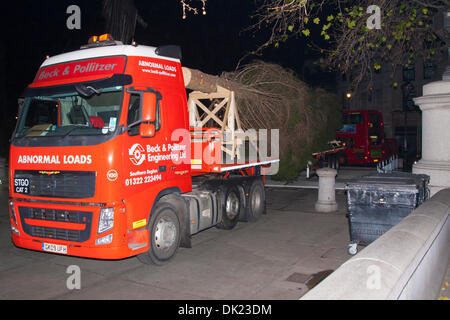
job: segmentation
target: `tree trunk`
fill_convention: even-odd
[[[206,93],[212,93],[217,91],[217,85],[230,90],[232,90],[234,84],[218,76],[210,75],[197,70],[184,67],[182,68],[185,86],[188,90],[189,89]]]

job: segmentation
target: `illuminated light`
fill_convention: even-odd
[[[14,203],[11,199],[9,202],[10,208],[10,215],[15,225],[17,225],[17,220],[14,207]]]
[[[88,44],[92,44],[98,42],[112,40],[114,40],[111,34],[103,34],[99,36],[97,36],[95,35],[90,37],[88,41]]]
[[[366,156],[363,158],[366,160],[369,158]]]
[[[91,36],[88,41],[89,45],[90,44],[94,43],[98,41],[98,36]]]
[[[15,226],[11,225],[11,231],[16,234],[20,236],[20,232]]]
[[[382,122],[379,124],[382,126],[385,124]]]
[[[347,92],[346,95],[346,96],[349,100],[352,96],[352,93],[351,92]]]
[[[379,161],[378,159],[374,159],[373,162],[375,162],[375,163]]]
[[[105,33],[107,34],[104,34],[100,35],[98,41],[101,41],[114,40],[111,34]]]

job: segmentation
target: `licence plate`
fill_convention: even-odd
[[[67,254],[67,246],[65,245],[60,245],[48,243],[42,243],[42,250],[48,252],[63,254]]]
[[[381,157],[382,153],[382,151],[380,150],[371,150],[371,157]]]

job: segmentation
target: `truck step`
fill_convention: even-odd
[[[128,246],[131,250],[136,250],[146,247],[147,244],[145,243],[129,243]]]

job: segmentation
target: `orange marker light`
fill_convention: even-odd
[[[88,44],[90,44],[102,41],[114,40],[111,34],[103,34],[99,36],[97,36],[95,35],[90,37],[88,41]]]
[[[98,36],[91,36],[88,41],[89,45],[90,44],[94,43],[98,41]]]
[[[113,40],[113,36],[112,38],[111,34],[102,34],[101,36],[100,34],[98,41],[102,41]]]

